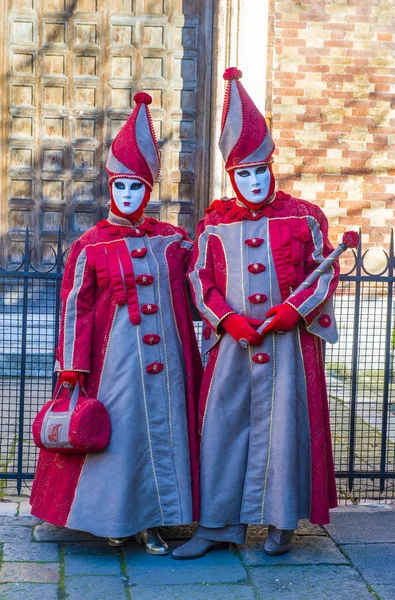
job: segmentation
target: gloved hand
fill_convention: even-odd
[[[266,318],[274,316],[272,320],[264,329],[262,333],[264,335],[271,331],[275,332],[282,331],[287,332],[293,329],[301,318],[300,314],[290,305],[286,303],[282,303],[271,308],[267,313]]]
[[[221,324],[226,331],[238,342],[242,339],[245,339],[251,345],[260,345],[263,340],[263,335],[258,333],[255,328],[260,326],[263,321],[232,313],[224,318]]]
[[[69,384],[74,388],[78,382],[81,388],[84,386],[84,379],[85,373],[78,372],[72,371],[64,371],[60,373],[60,381],[62,384],[67,383],[65,384]]]

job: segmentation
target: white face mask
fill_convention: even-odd
[[[130,215],[137,211],[140,206],[141,205],[145,195],[145,184],[136,179],[124,178],[116,178],[112,183],[112,190],[114,201],[119,211],[126,215]]]
[[[268,167],[264,165],[254,167],[235,169],[235,182],[241,195],[249,202],[256,204],[263,202],[267,197],[270,188],[271,178],[271,173]]]

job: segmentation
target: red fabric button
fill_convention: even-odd
[[[211,331],[209,327],[205,327],[203,330],[203,337],[206,341],[207,340],[209,339],[211,335]]]
[[[253,356],[252,355],[252,359],[255,363],[262,364],[269,362],[270,358],[268,354],[264,353],[258,353]]]
[[[158,344],[161,338],[159,335],[155,334],[145,334],[142,338],[142,339],[145,344],[152,345]]]
[[[250,273],[257,274],[262,272],[265,271],[266,267],[261,263],[254,263],[249,265],[248,266],[248,270]]]
[[[144,286],[152,284],[154,280],[154,278],[152,275],[148,274],[141,274],[136,277],[136,282],[138,285],[142,285]]]
[[[145,235],[145,231],[141,229],[137,228],[130,230],[129,235],[132,237],[142,237]]]
[[[154,362],[150,364],[146,367],[146,369],[147,373],[151,374],[155,374],[159,373],[163,370],[164,366],[163,363],[159,362]]]
[[[254,238],[250,239],[246,239],[244,243],[251,247],[259,247],[264,241],[264,239],[262,238]]]
[[[259,304],[263,303],[267,301],[267,297],[265,294],[255,293],[257,294],[250,295],[248,298],[249,301],[254,304]]]
[[[134,258],[144,258],[147,253],[147,248],[143,247],[133,250],[132,249],[131,256]]]
[[[330,326],[331,324],[331,317],[327,314],[322,314],[319,318],[319,323],[322,327],[326,328]]]
[[[157,312],[158,310],[158,306],[155,304],[143,304],[141,307],[141,312],[142,310],[143,314],[153,314]]]

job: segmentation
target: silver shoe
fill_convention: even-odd
[[[112,547],[123,547],[128,545],[132,543],[133,539],[133,535],[128,537],[118,538],[108,538],[108,544]]]
[[[291,542],[294,531],[292,530],[277,529],[275,526],[269,525],[268,531],[268,535],[264,545],[264,553],[272,556],[284,554],[290,550],[292,546]]]
[[[144,545],[147,553],[154,555],[166,555],[170,552],[167,544],[161,537],[156,526],[153,528],[149,528],[141,531],[135,535],[135,539],[138,544]]]

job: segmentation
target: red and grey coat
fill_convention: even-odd
[[[31,497],[32,514],[54,524],[87,531],[104,537],[125,537],[148,527],[192,522],[198,512],[198,483],[196,407],[202,369],[186,292],[185,270],[189,261],[192,244],[184,229],[149,218],[133,228],[126,220],[111,216],[99,223],[73,244],[66,266],[62,287],[62,320],[57,358],[59,370],[84,372],[87,396],[96,397],[105,404],[111,418],[112,434],[109,447],[103,453],[84,455],[60,455],[41,450]]]
[[[334,343],[337,337],[331,298],[338,284],[339,268],[337,262],[309,288],[297,294],[292,293],[332,250],[328,237],[327,219],[318,207],[278,191],[274,200],[263,210],[253,213],[234,200],[223,203],[223,215],[213,210],[200,222],[189,275],[196,304],[206,325],[203,331],[204,342],[210,353],[199,400],[199,423],[201,434],[201,524],[208,527],[218,527],[236,523],[269,523],[283,529],[296,529],[298,518],[309,517],[313,523],[328,523],[329,508],[337,505],[322,351],[322,339]],[[260,346],[244,349],[220,327],[222,320],[232,312],[264,320],[270,307],[288,301],[301,315],[300,325],[284,335],[268,334]]]

